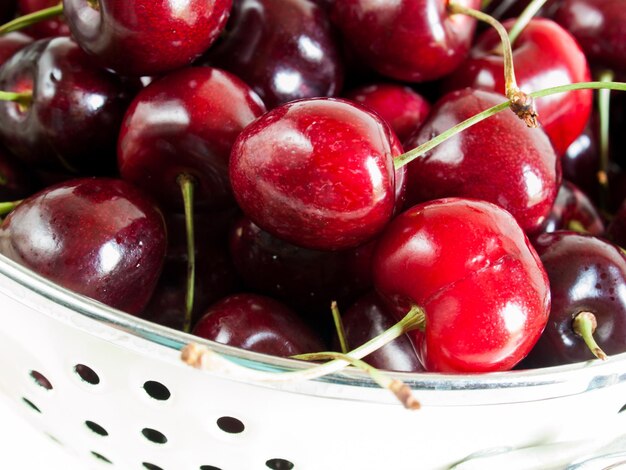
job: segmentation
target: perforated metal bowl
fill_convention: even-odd
[[[193,369],[180,361],[180,349],[190,341],[203,342],[197,338],[137,319],[60,288],[0,255],[0,389],[28,421],[85,460],[85,467],[158,470],[359,469],[530,468],[534,469],[563,468],[597,456],[597,450],[626,430],[626,355],[557,368],[478,375],[395,374],[411,386],[423,409],[408,411],[360,371],[348,370],[315,380],[272,385],[252,383]],[[307,367],[305,363],[262,355],[204,342],[230,359],[247,367],[276,372]]]

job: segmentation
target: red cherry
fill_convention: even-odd
[[[166,231],[162,215],[141,192],[121,180],[97,178],[86,178],[71,181],[47,188],[28,198],[7,216],[0,229],[0,252],[41,275],[64,287],[129,313],[139,313],[148,302],[161,271],[166,249]]]
[[[70,36],[70,28],[62,17],[61,16],[34,23],[23,31],[36,39],[63,36]],[[30,14],[48,8],[53,7],[59,4],[60,0],[18,0],[18,10],[23,15]]]
[[[366,109],[347,101],[328,98],[318,98],[291,102],[274,109],[250,124],[239,136],[233,148],[230,161],[230,176],[235,196],[245,214],[260,227],[277,237],[302,247],[321,250],[337,250],[359,245],[373,238],[391,220],[396,204],[396,178],[392,157],[401,153],[401,147],[394,133],[382,119]]]
[[[493,204],[484,201],[450,198],[417,205],[396,217],[380,237],[373,259],[374,286],[383,296],[406,312],[413,304],[423,308],[425,314],[424,331],[417,329],[408,333],[425,368],[431,371],[454,372],[481,372],[510,369],[528,353],[545,327],[550,307],[550,294],[547,276],[538,257],[522,230],[510,214]]]
[[[19,50],[33,42],[33,38],[17,31],[2,35],[0,35],[0,66],[6,62],[13,55]]]
[[[118,166],[121,176],[139,187],[159,201],[162,207],[183,211],[183,201],[178,178],[182,173],[191,177],[195,187],[194,204],[196,208],[221,209],[234,205],[228,174],[228,165],[231,148],[236,138],[243,128],[265,112],[265,107],[256,94],[241,80],[227,72],[208,67],[188,67],[172,73],[152,83],[138,93],[126,112],[118,141]]]
[[[471,44],[476,24],[476,20],[467,16],[458,14],[452,15],[447,11],[448,0],[408,0],[400,1],[342,0],[333,2],[331,9],[331,18],[341,32],[344,39],[361,58],[379,73],[398,80],[417,82],[433,80],[444,76],[456,68],[464,58]],[[480,5],[480,0],[461,0],[458,4],[477,9]]]
[[[529,233],[539,228],[551,209],[560,183],[560,161],[556,156],[548,138],[541,129],[530,129],[512,112],[505,110],[465,130],[408,164],[407,183],[407,203],[412,204],[442,197],[465,197],[483,199],[499,205],[511,213],[522,227]],[[491,92],[467,88],[446,95],[435,105],[429,118],[418,133],[405,142],[406,149],[414,148],[462,121],[505,100],[504,96]]]
[[[513,44],[513,56],[517,84],[521,90],[527,93],[555,86],[587,81],[591,78],[586,58],[573,36],[553,21],[543,18],[534,18],[527,25]],[[582,133],[589,118],[592,108],[592,90],[579,90],[574,92],[556,94],[536,100],[536,108],[541,126],[550,139],[557,154],[562,155],[570,144]],[[449,90],[471,87],[505,94],[504,65],[500,37],[492,27],[479,36],[468,57],[446,80],[444,89]],[[504,21],[504,26],[509,28],[514,24],[514,20]]]
[[[142,76],[157,75],[189,64],[206,50],[215,40],[225,26],[231,7],[231,0],[132,0],[63,0],[64,15],[74,38],[86,52],[95,56],[100,64],[123,75]]]
[[[294,312],[279,302],[268,297],[250,294],[235,294],[217,302],[209,308],[196,325],[193,331],[195,335],[221,343],[257,352],[281,356],[289,356],[306,353],[317,352],[325,350],[323,342],[297,316]]]
[[[344,94],[345,98],[355,101],[372,109],[387,121],[402,143],[425,122],[431,107],[427,100],[408,86],[391,83],[378,83],[353,89]]]

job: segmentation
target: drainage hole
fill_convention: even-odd
[[[209,465],[203,465],[199,467],[199,470],[222,470],[218,467],[217,467]]]
[[[108,436],[108,433],[103,427],[96,423],[92,421],[87,420],[86,422],[85,420],[85,425],[92,431],[97,434],[101,436]]]
[[[32,377],[36,384],[47,390],[49,390],[53,389],[53,387],[51,383],[44,375],[39,372],[35,370],[31,370],[29,375]]]
[[[294,468],[294,464],[287,460],[279,458],[274,458],[266,461],[266,466],[273,470],[291,470]]]
[[[168,441],[165,435],[158,431],[150,428],[145,428],[141,431],[145,438],[149,440],[152,442],[159,444],[164,444]]]
[[[79,375],[82,380],[90,384],[95,385],[99,384],[100,380],[99,376],[94,370],[87,366],[83,364],[77,364],[74,368],[75,373]]]
[[[625,405],[621,407],[621,409],[617,412],[620,413],[626,411],[626,403]]]
[[[41,410],[32,402],[26,398],[22,397],[23,402],[27,404],[28,406],[34,410],[39,413],[41,413]]]
[[[171,394],[168,388],[164,385],[156,381],[146,381],[143,386],[144,389],[149,396],[157,400],[162,401],[170,399]]]
[[[96,452],[92,451],[91,450],[91,454],[96,458],[102,461],[107,463],[112,464],[112,463],[109,459],[102,455]]]
[[[243,432],[245,428],[244,424],[239,420],[233,417],[225,416],[218,418],[217,423],[218,427],[223,431],[228,433],[235,434]]]
[[[160,467],[154,464],[146,462],[143,462],[142,464],[145,469],[150,470],[163,470],[162,467]]]

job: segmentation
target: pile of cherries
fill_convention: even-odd
[[[626,351],[626,255],[626,181],[625,96],[619,91],[577,89],[536,99],[539,128],[533,128],[505,107],[455,134],[448,129],[506,102],[513,90],[524,94],[590,80],[618,83],[626,70],[626,10],[620,0],[490,1],[481,5],[510,31],[516,82],[512,82],[500,36],[480,22],[480,0],[405,0],[399,3],[352,0],[11,0],[0,5],[0,10],[0,123],[0,253],[67,288],[128,313],[225,344],[281,356],[356,348],[417,309],[420,320],[402,335],[365,359],[381,369],[407,371],[484,372],[575,363]],[[343,313],[341,322],[333,322],[331,302]],[[533,19],[522,9],[540,9]]]

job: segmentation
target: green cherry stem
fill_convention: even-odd
[[[187,332],[191,332],[192,312],[194,303],[195,289],[195,235],[193,206],[195,182],[192,176],[183,173],[177,177],[177,181],[181,189],[183,200],[185,216],[187,255],[187,283],[185,297],[185,307],[183,323],[183,331]]]
[[[575,333],[582,338],[594,356],[605,361],[607,356],[597,343],[594,338],[593,334],[597,327],[597,321],[595,315],[590,312],[584,311],[577,314],[576,315],[573,320],[572,327]]]
[[[547,0],[532,0],[518,17],[517,19],[508,33],[510,43],[514,44],[520,34],[543,6]]]
[[[181,350],[181,360],[190,366],[222,375],[232,377],[237,379],[263,383],[282,383],[313,379],[340,371],[349,365],[348,361],[341,359],[337,359],[309,368],[284,372],[272,372],[254,369],[240,365],[212,350],[196,343],[190,343]],[[411,330],[424,327],[425,319],[425,311],[415,305],[401,320],[379,335],[348,353],[351,358],[360,359],[373,352],[393,340]]]
[[[63,12],[63,3],[59,1],[59,4],[48,8],[42,9],[32,13],[18,17],[0,26],[0,36],[14,31],[18,31],[41,21],[60,16]]]
[[[0,202],[0,217],[3,217],[13,211],[22,201],[23,200],[17,200],[19,201],[4,202]]]
[[[17,103],[20,107],[27,107],[32,104],[33,98],[32,91],[16,92],[0,91],[0,101],[8,101]]]
[[[510,106],[511,101],[509,100],[485,110],[448,129],[430,140],[409,151],[394,158],[394,165],[396,169],[400,168],[409,163],[460,132],[506,109]],[[575,90],[586,89],[609,89],[613,90],[626,91],[626,83],[620,82],[579,82],[579,83],[557,86],[533,92],[528,95],[534,98],[540,98],[554,94]]]
[[[609,197],[609,184],[608,175],[610,162],[609,161],[609,150],[610,102],[610,89],[599,89],[598,94],[599,135],[599,167],[597,176],[599,184],[599,209],[603,212],[607,212]],[[600,82],[612,82],[614,78],[614,73],[609,70],[604,70],[598,77]]]
[[[388,389],[395,395],[405,408],[413,410],[419,409],[421,406],[419,402],[413,395],[410,387],[400,380],[390,378],[381,371],[362,360],[354,358],[344,353],[334,352],[329,351],[316,353],[302,354],[291,357],[298,360],[312,361],[331,360],[336,359],[343,360],[349,363],[353,366],[365,371],[381,388]]]
[[[335,327],[339,342],[341,351],[342,353],[346,354],[349,350],[344,327],[337,303],[336,301],[332,301],[331,306],[331,310]]]
[[[505,90],[505,95],[510,101],[509,105],[512,111],[522,119],[528,127],[538,127],[537,115],[532,97],[521,91],[517,84],[514,69],[512,48],[508,33],[502,24],[497,20],[491,16],[478,10],[473,9],[450,1],[448,4],[448,9],[451,14],[464,14],[486,23],[493,27],[497,32],[500,37],[502,48],[504,70]]]

